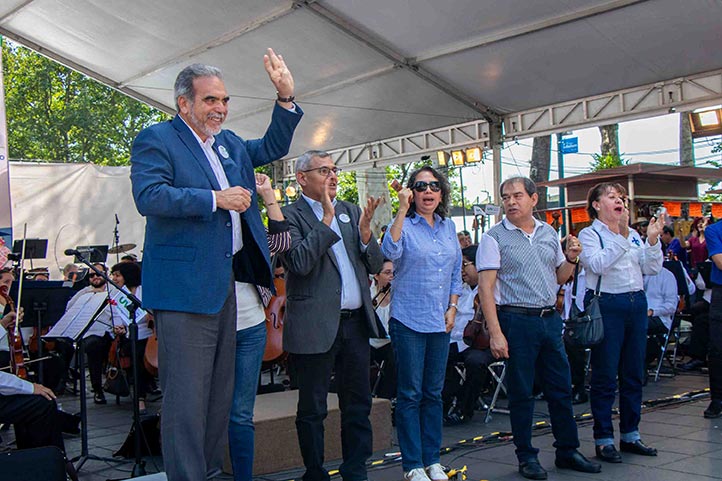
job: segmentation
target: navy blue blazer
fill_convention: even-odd
[[[231,221],[228,211],[220,209],[212,211],[212,190],[221,190],[208,161],[192,131],[177,115],[173,120],[148,127],[139,133],[134,142],[131,154],[131,179],[134,199],[139,213],[146,217],[142,280],[144,307],[156,309],[203,314],[214,314],[220,311],[227,296],[233,263]],[[237,280],[272,287],[272,274],[266,234],[259,211],[255,186],[254,168],[281,158],[288,153],[294,131],[302,115],[301,108],[292,113],[276,104],[270,125],[263,138],[245,141],[227,129],[215,136],[214,150],[222,164],[230,185],[243,187],[252,192],[252,204],[241,216],[243,248],[237,259]]]

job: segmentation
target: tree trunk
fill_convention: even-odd
[[[550,180],[549,176],[551,160],[551,135],[536,137],[533,140],[533,147],[531,159],[530,174],[530,178],[536,183]],[[536,208],[539,210],[546,209],[547,205],[547,187],[539,187],[538,192],[539,200]]]
[[[618,159],[620,155],[619,150],[618,124],[602,125],[599,128],[601,136],[601,157],[610,154]]]
[[[679,112],[679,151],[680,165],[687,166],[694,166],[695,162],[693,142],[689,114],[692,112]]]

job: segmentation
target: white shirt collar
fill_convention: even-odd
[[[540,227],[544,224],[536,218],[533,218],[535,225],[533,232],[530,234],[526,232],[509,221],[507,217],[502,220],[504,227],[508,230],[518,230],[522,231],[526,235],[533,235],[539,227]]]
[[[302,193],[301,194],[302,196],[306,201],[312,209],[319,208],[323,209],[321,202],[313,199],[309,197]],[[332,206],[336,206],[337,199],[335,197],[333,201],[332,202]]]
[[[188,128],[201,146],[204,147],[210,147],[214,144],[215,140],[215,136],[209,136],[205,142],[201,139],[195,131],[185,120],[179,113],[178,116]]]

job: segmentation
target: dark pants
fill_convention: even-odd
[[[64,442],[61,433],[58,413],[55,401],[48,400],[39,395],[0,395],[0,423],[11,423],[15,424],[17,447],[21,449],[49,446],[55,446],[65,452]]]
[[[494,359],[489,349],[481,350],[469,347],[459,353],[458,346],[455,342],[450,344],[446,373],[442,398],[444,402],[444,412],[447,413],[455,397],[457,401],[457,409],[465,418],[469,419],[473,417],[476,401],[481,393],[487,378],[487,366],[492,363]],[[465,378],[462,382],[456,368],[456,364],[461,362],[464,364]]]
[[[648,317],[647,336],[647,343],[645,365],[649,365],[653,361],[659,358],[662,354],[661,350],[664,344],[664,337],[669,331],[661,319],[657,315],[652,317]]]
[[[709,324],[710,304],[704,300],[700,300],[692,305],[690,311],[692,315],[691,322],[692,326],[689,345],[687,349],[687,354],[694,359],[705,361],[707,360],[709,345]]]
[[[362,309],[341,316],[339,329],[334,343],[329,351],[317,354],[290,354],[295,368],[299,391],[296,425],[300,448],[306,470],[303,481],[320,481],[329,479],[329,475],[324,466],[324,431],[323,422],[327,415],[327,399],[332,372],[334,373],[341,414],[341,435],[343,462],[338,470],[345,481],[361,481],[367,478],[365,462],[372,455],[372,431],[369,417],[371,409],[370,383],[369,378],[370,352],[367,323]]]
[[[623,442],[633,442],[639,438],[638,428],[641,417],[642,389],[644,377],[644,362],[647,332],[647,301],[643,291],[618,294],[601,293],[600,298],[600,307],[603,318],[604,330],[604,340],[593,348],[591,362],[592,370],[590,395],[591,399],[590,403],[594,421],[594,437],[597,445],[614,444],[614,430],[612,422],[612,411],[617,389],[617,378],[619,378],[619,391],[620,431]],[[584,302],[589,300],[594,293],[588,289]]]
[[[564,345],[570,367],[571,377],[571,381],[574,393],[582,393],[585,391],[586,359],[586,348],[564,342]]]
[[[544,396],[547,401],[555,441],[554,446],[559,457],[569,456],[579,445],[578,435],[572,405],[570,370],[562,339],[562,320],[557,312],[544,317],[535,316],[499,311],[498,315],[500,326],[508,342],[509,358],[507,362],[506,382],[513,438],[519,463],[536,459],[538,451],[531,443],[534,408],[533,386],[536,368],[541,369],[540,375],[543,385]]]
[[[710,346],[708,366],[709,371],[711,398],[717,401],[722,401],[722,287],[714,287],[713,289],[709,313],[709,336]]]
[[[102,392],[102,378],[103,368],[108,358],[109,350],[112,340],[109,334],[106,333],[103,337],[93,335],[83,339],[85,352],[87,359],[87,366],[89,371],[91,384],[93,392]]]

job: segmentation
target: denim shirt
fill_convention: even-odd
[[[404,219],[401,236],[396,243],[388,231],[384,237],[381,248],[385,257],[393,261],[394,265],[393,295],[390,315],[412,330],[423,333],[445,332],[444,315],[448,307],[450,295],[460,295],[462,290],[461,273],[462,257],[454,223],[450,218],[443,219],[435,213],[433,229],[422,216],[416,215]]]

